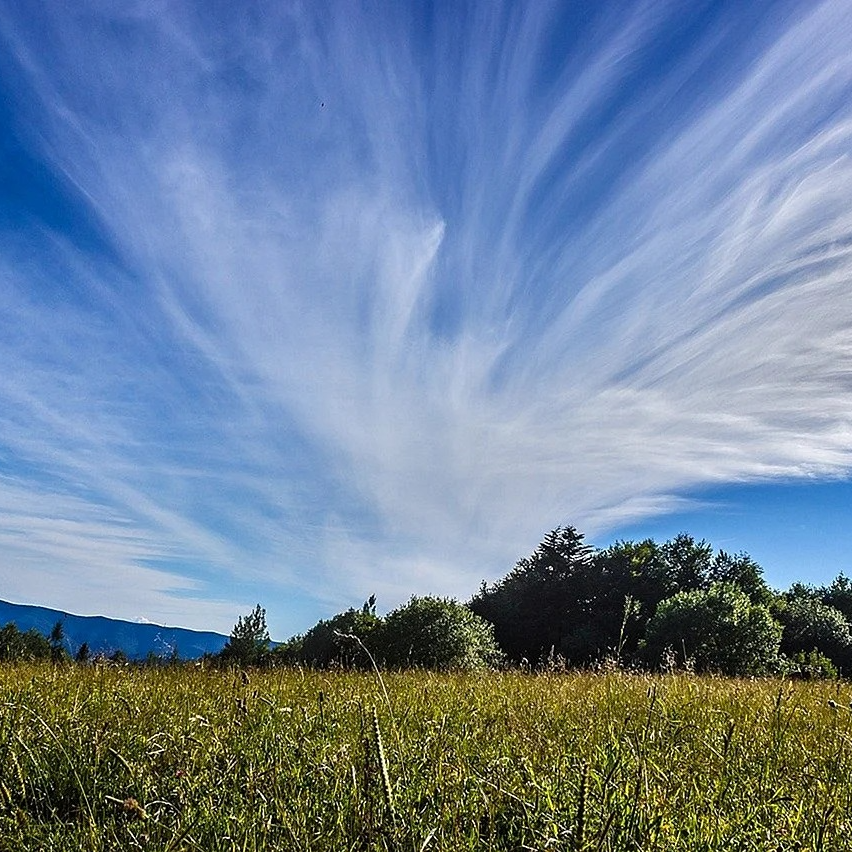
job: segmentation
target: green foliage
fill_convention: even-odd
[[[587,609],[586,620],[593,625],[592,633],[597,637],[596,643],[588,647],[579,662],[595,662],[606,656],[615,657],[620,663],[629,663],[636,658],[638,648],[644,638],[647,624],[660,602],[672,593],[671,566],[667,562],[662,548],[651,539],[640,542],[617,542],[605,550],[595,552],[592,563],[595,572],[594,585],[596,590]]]
[[[788,598],[785,606],[779,610],[779,618],[783,626],[781,649],[787,656],[794,657],[798,654],[816,651],[830,659],[835,667],[848,670],[852,653],[852,636],[848,622],[841,611],[820,601],[815,595],[796,595]]]
[[[821,599],[821,594],[820,590],[813,586],[799,582],[794,582],[789,589],[783,596],[783,600],[790,601],[796,599],[809,600],[813,600],[817,601]]]
[[[86,663],[90,660],[91,656],[90,648],[87,642],[83,642],[79,648],[75,656],[75,661],[79,663]]]
[[[592,564],[592,548],[584,543],[582,534],[572,527],[559,527],[550,532],[530,557],[521,559],[505,578],[491,587],[485,585],[469,604],[471,610],[494,626],[495,635],[501,649],[515,662],[525,658],[534,662],[548,655],[551,650],[570,657],[569,647],[578,641],[577,627],[584,628],[592,608],[597,585]],[[584,647],[589,645],[589,637],[580,640]]]
[[[705,541],[696,542],[693,537],[685,533],[681,533],[661,547],[661,552],[669,585],[670,593],[685,592],[706,588],[709,584],[712,567],[712,546]]]
[[[15,623],[9,622],[0,629],[0,661],[34,661],[51,659],[52,651],[51,645],[47,638],[33,628],[24,632],[20,631]]]
[[[709,588],[679,593],[661,603],[647,630],[647,648],[650,661],[657,666],[663,662],[667,653],[672,654],[685,666],[691,664],[699,671],[718,672],[729,675],[764,675],[778,670],[781,628],[764,605],[754,604],[740,588],[731,584],[713,584]]]
[[[50,648],[51,659],[55,662],[61,662],[68,661],[69,657],[68,653],[64,646],[65,637],[63,621],[58,620],[54,625],[48,637]]]
[[[390,613],[381,628],[377,657],[392,667],[422,667],[434,669],[476,669],[494,666],[500,662],[500,655],[491,626],[465,606],[449,598],[425,597],[412,597],[409,602]]]
[[[787,676],[805,680],[822,679],[834,679],[838,678],[838,672],[832,661],[828,657],[816,650],[808,652],[799,651],[790,658],[784,668]]]
[[[828,586],[820,590],[821,602],[842,612],[847,622],[852,623],[852,581],[842,573]]]
[[[382,621],[375,613],[375,605],[368,602],[361,610],[352,608],[327,620],[322,620],[301,637],[297,637],[274,651],[273,656],[277,663],[298,663],[323,668],[335,665],[347,668],[369,668],[371,664],[364,648],[375,651],[375,638]]]
[[[852,689],[844,682],[735,681],[687,676],[568,675],[386,673],[387,704],[373,676],[357,672],[255,671],[244,677],[214,668],[29,665],[0,665],[0,746],[0,850],[101,852],[138,849],[218,852],[280,850],[389,852],[393,850],[509,852],[520,849],[618,852],[625,850],[680,852],[849,850],[849,780],[852,775]]]
[[[257,666],[266,663],[269,650],[270,640],[266,620],[266,611],[258,604],[252,612],[245,616],[240,616],[231,633],[228,641],[218,656],[220,661],[228,665],[249,666]]]
[[[610,657],[625,665],[639,660],[648,625],[661,602],[679,593],[705,591],[718,584],[736,586],[755,604],[770,606],[775,596],[763,580],[761,567],[745,554],[714,553],[710,544],[683,533],[660,546],[651,539],[640,542],[618,542],[603,551],[593,551],[573,527],[553,530],[530,557],[521,560],[507,577],[492,586],[484,585],[470,603],[471,609],[494,625],[499,644],[510,659],[517,662],[524,658],[535,663],[557,655],[572,665],[588,665]]]
[[[775,599],[775,595],[763,579],[763,569],[747,554],[743,553],[732,555],[720,550],[711,563],[708,574],[708,586],[714,584],[728,584],[735,585],[748,596],[752,603],[770,607]]]

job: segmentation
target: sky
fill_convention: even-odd
[[[70,611],[226,632],[260,601],[274,638],[285,638],[376,593],[382,612],[419,593],[469,598],[482,581],[501,578],[555,526],[573,524],[594,544],[688,533],[760,561],[772,586],[826,582],[852,567],[852,21],[846,1],[390,2],[91,0],[0,1],[0,598]]]

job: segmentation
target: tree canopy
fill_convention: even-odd
[[[375,646],[382,620],[375,613],[375,598],[371,597],[360,609],[352,608],[327,620],[322,620],[302,636],[295,637],[273,652],[274,657],[281,662],[299,663],[323,668],[334,665],[350,668],[368,668],[371,664],[368,653],[377,650]]]
[[[651,540],[618,542],[600,551],[585,544],[582,534],[572,527],[560,527],[547,534],[541,544],[501,580],[489,585],[484,582],[468,606],[492,624],[500,647],[512,662],[528,661],[532,666],[555,657],[572,666],[596,665],[610,659],[621,665],[660,666],[664,660],[694,663],[698,668],[729,673],[761,673],[822,667],[821,658],[842,671],[852,670],[852,639],[848,639],[852,614],[852,583],[842,574],[828,587],[817,589],[795,585],[786,596],[772,590],[764,580],[762,567],[746,553],[715,552],[710,544],[684,533],[662,544]],[[801,663],[811,653],[811,662]]]
[[[415,596],[383,617],[376,613],[376,598],[320,621],[304,633],[272,647],[264,609],[259,605],[238,619],[221,653],[209,658],[221,664],[242,666],[299,665],[366,669],[375,665],[393,668],[473,669],[506,665],[592,667],[615,664],[622,667],[655,668],[684,667],[733,675],[787,674],[807,677],[847,675],[852,671],[852,581],[842,573],[824,587],[795,583],[784,593],[771,589],[764,579],[762,567],[747,554],[713,550],[712,545],[683,532],[668,541],[619,541],[603,549],[593,548],[576,528],[562,525],[547,533],[530,555],[520,559],[500,581],[484,583],[466,605],[449,597]],[[35,630],[21,632],[13,622],[0,628],[0,660],[37,660],[70,661],[62,620],[45,637]],[[89,646],[83,642],[74,658],[84,664],[90,657]]]
[[[387,616],[381,629],[381,654],[385,662],[392,667],[422,667],[436,669],[479,669],[496,665],[501,657],[492,626],[453,598],[411,597],[408,603],[394,610]]]
[[[733,583],[713,583],[709,588],[679,592],[662,602],[647,627],[647,652],[652,665],[659,666],[673,658],[683,667],[694,667],[697,671],[722,673],[729,675],[762,675],[777,672],[780,668],[779,652],[782,629],[765,606],[754,603],[743,590]]]
[[[269,651],[270,639],[266,619],[266,611],[258,604],[252,612],[239,618],[232,631],[228,641],[218,656],[223,663],[244,666],[255,666],[265,663]]]
[[[783,628],[781,648],[785,654],[792,658],[798,655],[818,651],[830,660],[836,668],[848,670],[852,657],[852,635],[848,621],[840,610],[825,603],[816,595],[788,594],[778,608],[780,622]]]

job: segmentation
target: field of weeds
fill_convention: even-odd
[[[725,680],[687,676],[482,674],[448,675],[417,672],[384,675],[384,685],[371,675],[290,671],[231,673],[178,668],[165,670],[15,666],[0,668],[0,850],[454,850],[852,850],[852,687],[847,684]]]

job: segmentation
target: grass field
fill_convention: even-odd
[[[152,670],[10,666],[0,670],[0,850],[548,850],[852,850],[852,685],[833,683],[748,682],[686,676],[481,674],[446,675],[418,672],[385,675],[386,694],[374,675],[280,671],[239,674],[188,669]]]

